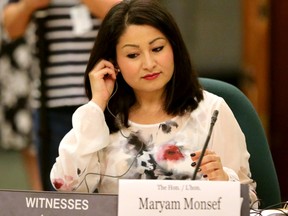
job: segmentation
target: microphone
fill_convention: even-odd
[[[219,113],[219,111],[218,110],[214,110],[213,114],[211,118],[210,128],[209,129],[208,136],[207,134],[206,140],[202,149],[202,151],[197,164],[194,171],[193,175],[192,180],[195,180],[196,178],[197,173],[200,166],[206,150],[208,146],[209,141],[214,127],[215,123],[217,119],[217,117]]]

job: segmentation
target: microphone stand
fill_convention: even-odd
[[[212,115],[211,120],[209,131],[205,142],[200,156],[197,164],[194,171],[193,175],[192,180],[195,180],[196,178],[197,173],[202,162],[202,160],[204,156],[206,150],[208,146],[209,141],[214,127],[215,123],[216,122],[219,111],[217,110],[216,109],[213,113],[213,117]]]

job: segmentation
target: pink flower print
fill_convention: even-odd
[[[58,178],[53,180],[53,184],[57,190],[60,190],[71,191],[75,188],[73,187],[79,182],[76,180],[74,180],[72,176],[64,176],[64,179]]]
[[[64,180],[59,178],[58,179],[54,179],[53,182],[53,184],[57,190],[61,188],[64,184]]]
[[[161,159],[164,160],[176,161],[184,158],[184,157],[179,148],[175,145],[168,145],[164,146],[162,154]]]

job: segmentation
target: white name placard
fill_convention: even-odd
[[[125,216],[129,215],[138,216],[148,215],[155,216],[161,215],[170,216],[189,216],[193,215],[202,216],[240,216],[242,200],[240,196],[240,182],[214,181],[196,181],[174,180],[124,180],[119,180],[118,209],[118,216]]]

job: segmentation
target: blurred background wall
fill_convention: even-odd
[[[266,131],[269,141],[279,180],[283,200],[288,200],[288,180],[287,169],[288,159],[287,155],[288,149],[288,145],[286,139],[286,135],[288,131],[288,94],[286,88],[288,81],[288,0],[221,0],[217,1],[209,0],[160,0],[171,12],[175,16],[176,20],[179,25],[186,43],[190,52],[193,63],[200,76],[214,78],[226,81],[238,87],[248,96],[258,112]],[[0,169],[1,173],[13,164],[11,161],[18,162],[11,156],[10,162],[6,163]],[[21,165],[18,169],[18,173],[20,173],[23,165],[18,161]],[[1,159],[7,158],[0,156],[0,164],[4,164]],[[5,186],[0,181],[0,189]],[[0,64],[0,72],[3,73],[3,68]],[[2,105],[3,98],[1,96],[0,101],[0,105]],[[11,170],[17,172],[17,168],[13,167]],[[29,170],[30,165],[25,165]],[[29,173],[30,178],[35,178]],[[5,83],[7,80],[0,80]],[[3,124],[0,117],[0,124]],[[0,140],[0,145],[4,143]],[[4,1],[0,0],[1,5]],[[265,172],[265,166],[262,171]]]
[[[179,1],[171,0],[160,0],[169,9],[176,19],[179,26],[183,34],[183,36],[191,55],[192,61],[197,70],[201,76],[217,77],[221,77],[221,79],[227,79],[237,85],[237,79],[239,78],[242,66],[242,25],[241,2],[238,0],[223,0],[219,1],[203,0],[183,0]]]

